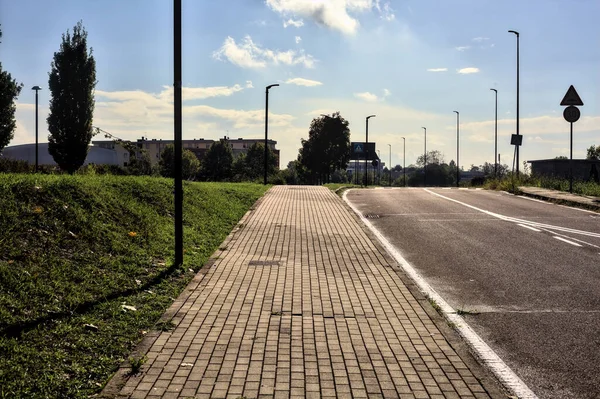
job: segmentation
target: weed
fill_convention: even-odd
[[[452,322],[447,322],[447,325],[451,328],[455,330],[459,329],[458,328],[458,325],[456,323]]]
[[[130,374],[131,375],[137,375],[140,371],[142,366],[147,362],[148,358],[144,354],[144,356],[136,358],[137,357],[129,357],[129,362],[131,367]]]
[[[273,316],[279,316],[283,313],[280,311],[272,311],[271,314]]]
[[[460,308],[456,310],[456,314],[461,316],[470,315],[477,315],[480,313],[478,312],[470,311],[464,309],[464,308]]]
[[[441,308],[439,305],[433,298],[429,297],[427,298],[432,307],[439,313],[441,314],[442,312]]]

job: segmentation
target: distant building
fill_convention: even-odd
[[[122,165],[115,150],[100,147],[90,146],[84,164],[97,164],[118,165]],[[5,158],[25,161],[32,165],[35,164],[35,154],[36,144],[22,144],[20,145],[8,146],[3,149],[1,156]],[[53,158],[48,151],[48,143],[38,143],[38,164],[55,166],[57,165]]]
[[[161,153],[167,145],[174,144],[174,140],[150,139],[143,137],[135,142],[137,147],[147,151],[153,166],[159,162]],[[201,161],[210,147],[216,140],[209,140],[201,139],[182,140],[183,148],[192,151],[196,156]],[[246,153],[251,146],[256,143],[264,144],[264,139],[246,139],[240,138],[236,139],[224,138],[220,140],[227,140],[231,146],[234,158],[243,153]],[[117,153],[117,157],[123,166],[127,165],[128,157],[128,151],[124,148],[116,143],[112,140],[106,140],[102,141],[92,141],[93,146],[113,150]],[[280,151],[274,147],[278,143],[273,140],[268,140],[267,143],[270,149],[274,152],[277,159],[277,165],[279,168]]]
[[[540,160],[526,161],[531,164],[532,175],[545,177],[570,178],[570,159],[547,159],[545,160]],[[573,162],[573,176],[575,180],[588,181],[588,180],[597,181],[600,170],[600,160],[574,159]]]

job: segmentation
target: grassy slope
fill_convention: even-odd
[[[0,174],[0,398],[27,398],[85,397],[99,390],[134,346],[153,325],[200,267],[215,250],[243,215],[266,190],[263,186],[247,184],[186,183],[184,187],[185,265],[177,270],[170,266],[173,253],[172,181],[160,178],[101,176],[55,176]],[[124,311],[121,304],[134,306],[138,311]],[[93,324],[98,329],[86,328],[85,324]]]

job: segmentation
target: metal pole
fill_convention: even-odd
[[[368,125],[369,117],[366,117],[366,136],[365,155],[365,178],[364,176],[365,187],[369,186],[368,185],[368,157],[369,153],[368,148]]]
[[[265,129],[264,152],[264,185],[268,184],[267,183],[267,177],[268,159],[267,161],[268,153],[268,101],[269,89],[267,86],[266,91],[266,95],[265,102],[266,100],[265,111]]]
[[[459,185],[459,139],[459,113],[458,111],[454,111],[457,115],[457,160],[456,165],[457,169],[456,174],[456,180],[457,178],[456,186],[458,189]]]
[[[572,193],[573,191],[573,123],[570,123],[570,163],[569,161],[570,173],[569,192]]]
[[[404,183],[405,188],[407,185],[406,180],[406,176],[405,159],[405,137],[401,137],[403,138],[403,173]]]
[[[268,184],[267,183],[268,157],[268,109],[269,89],[272,87],[279,86],[279,84],[274,84],[266,86],[266,94],[265,103],[266,101],[265,110],[265,129],[264,152],[264,185]]]
[[[179,266],[183,264],[183,199],[182,176],[182,29],[181,0],[174,0],[174,170],[174,175],[175,241],[175,265]]]
[[[519,32],[510,29],[509,33],[515,33],[517,40],[517,99],[516,108],[517,106],[516,113],[516,134],[518,135],[520,134],[519,129],[519,90],[519,59],[520,55],[519,46],[519,40],[520,36]],[[516,169],[517,179],[519,176],[519,146],[517,145],[515,150],[516,154]]]
[[[498,101],[497,99],[498,93],[497,89],[489,89],[495,92],[495,138],[494,163],[494,177],[497,178],[498,157],[497,148],[497,115],[498,109],[497,107]]]
[[[426,187],[427,186],[426,181],[426,175],[427,159],[426,140],[426,134],[427,130],[426,127],[421,127],[423,128],[425,133],[424,144],[424,183],[424,187]]]
[[[392,185],[391,165],[391,144],[388,144],[389,148],[389,164],[388,168],[389,174],[389,187],[393,186]]]
[[[38,172],[38,92],[39,88],[37,88],[36,90],[35,88],[36,98],[36,106],[35,110],[36,114],[35,119],[36,142],[35,143],[35,172]]]

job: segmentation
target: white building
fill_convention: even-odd
[[[115,150],[93,146],[89,146],[88,154],[84,164],[97,164],[120,165],[117,155]],[[35,164],[35,154],[36,144],[23,144],[21,145],[8,146],[3,149],[1,156],[10,159],[26,161],[30,164]],[[38,143],[38,164],[55,166],[57,165],[53,158],[48,151],[48,143]]]

